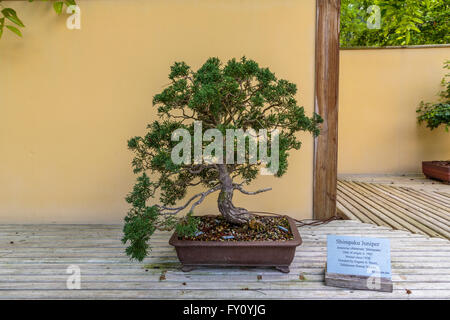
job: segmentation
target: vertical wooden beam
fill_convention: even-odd
[[[315,219],[326,219],[336,215],[337,164],[338,132],[338,96],[339,74],[339,35],[340,13],[340,0],[317,0],[316,5],[316,33],[315,56],[315,112],[321,115],[324,120],[320,136],[315,139],[314,148],[314,204],[313,206]]]

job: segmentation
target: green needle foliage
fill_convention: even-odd
[[[433,130],[441,125],[445,125],[447,133],[450,125],[450,82],[448,79],[450,76],[450,72],[442,79],[441,83],[445,90],[441,91],[439,94],[441,101],[437,103],[425,103],[422,101],[419,108],[417,110],[419,123],[426,122],[427,127]],[[444,69],[450,69],[450,60],[444,63]]]
[[[298,106],[295,97],[297,90],[296,85],[286,80],[279,79],[267,68],[262,68],[255,61],[244,58],[239,60],[233,59],[224,64],[217,58],[210,58],[195,72],[184,62],[174,63],[169,74],[170,84],[161,92],[154,96],[153,103],[157,108],[159,119],[148,125],[146,135],[133,137],[128,142],[128,148],[135,154],[132,162],[133,172],[140,175],[135,186],[126,199],[131,206],[125,221],[123,243],[130,242],[127,252],[130,257],[141,261],[147,254],[149,248],[146,244],[151,234],[157,229],[169,230],[175,228],[179,235],[190,235],[196,232],[198,220],[193,215],[195,207],[211,194],[219,190],[218,203],[225,203],[224,207],[243,213],[248,212],[243,208],[237,208],[232,205],[231,200],[233,190],[237,190],[245,194],[254,194],[269,190],[265,189],[253,192],[245,191],[242,187],[255,179],[261,166],[268,165],[260,162],[251,164],[247,161],[242,164],[219,164],[194,163],[192,151],[190,164],[176,165],[171,158],[172,149],[180,142],[170,139],[175,129],[184,128],[194,137],[194,121],[202,121],[202,133],[211,128],[220,130],[225,138],[227,129],[255,129],[279,130],[279,167],[274,176],[280,177],[287,172],[289,150],[298,150],[301,145],[297,133],[301,131],[308,131],[317,137],[322,119],[316,113],[311,117],[306,116],[303,107]],[[193,196],[183,205],[177,207],[173,206],[185,197],[189,189],[200,185],[206,190]],[[174,216],[184,210],[190,214],[180,219]],[[203,149],[211,142],[203,142]],[[269,155],[271,145],[267,145]],[[147,174],[151,174],[151,180]]]

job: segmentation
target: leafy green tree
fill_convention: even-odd
[[[442,80],[441,83],[444,88],[439,94],[441,101],[436,103],[425,103],[422,101],[419,108],[417,110],[419,123],[426,122],[428,128],[432,130],[440,126],[440,125],[444,125],[447,132],[450,125],[450,81],[447,79],[450,77],[450,73],[447,73]],[[450,69],[450,60],[444,63],[444,69]]]
[[[128,141],[128,148],[134,152],[132,163],[134,173],[141,174],[133,190],[126,199],[132,206],[125,220],[123,243],[130,242],[127,252],[131,257],[140,260],[146,255],[147,248],[144,244],[155,229],[169,229],[176,226],[177,233],[195,233],[197,220],[192,215],[196,207],[207,197],[216,192],[220,192],[217,199],[219,212],[230,222],[236,224],[248,223],[252,216],[248,210],[234,205],[232,200],[234,191],[238,191],[248,195],[256,194],[270,190],[270,188],[254,191],[248,191],[243,188],[255,179],[260,168],[269,165],[260,161],[228,164],[224,162],[220,163],[195,162],[192,152],[188,163],[176,164],[172,161],[171,152],[178,142],[172,140],[172,133],[177,129],[183,128],[189,132],[194,146],[195,120],[202,123],[202,135],[209,129],[217,129],[223,134],[222,139],[226,140],[226,129],[256,130],[265,129],[269,132],[274,129],[279,130],[279,165],[275,176],[280,177],[287,171],[289,150],[300,148],[301,144],[296,134],[300,131],[309,131],[315,136],[319,134],[318,124],[323,121],[316,113],[311,117],[306,116],[303,107],[298,106],[295,96],[297,92],[296,85],[286,80],[279,79],[267,68],[261,68],[255,61],[244,58],[240,60],[233,59],[223,65],[218,58],[210,58],[195,72],[185,62],[178,62],[173,65],[169,75],[170,85],[154,96],[153,103],[157,108],[160,119],[148,125],[148,134],[134,137]],[[204,187],[205,191],[198,193],[179,206],[174,205],[186,196],[188,189],[199,185]],[[174,215],[187,211],[187,217],[178,221]],[[246,145],[246,160],[249,160],[249,150]],[[203,142],[201,147],[204,151],[208,143]],[[150,199],[159,196],[159,202]],[[224,152],[226,143],[222,140]],[[267,153],[272,152],[270,145]],[[151,173],[152,179],[146,174]],[[237,144],[237,139],[232,141]]]
[[[341,27],[340,42],[342,47],[363,46],[389,46],[412,45],[437,44],[446,44],[450,43],[450,2],[447,0],[405,0],[401,1],[391,0],[341,0]],[[373,5],[380,7],[381,18],[380,29],[368,29],[367,22],[375,12],[367,10]]]

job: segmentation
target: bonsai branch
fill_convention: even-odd
[[[201,193],[195,195],[188,200],[183,206],[177,207],[170,207],[158,205],[156,205],[157,208],[161,210],[160,213],[166,215],[175,215],[181,211],[188,207],[191,202],[200,197],[197,201],[193,203],[190,209],[190,213],[197,206],[210,194],[214,192],[219,190],[221,188],[219,184],[213,188],[210,189]]]
[[[244,190],[241,184],[233,184],[234,189],[236,189],[240,191],[242,193],[248,195],[254,195],[265,192],[270,191],[273,189],[271,188],[266,188],[255,191],[248,191]]]
[[[199,165],[193,165],[191,169],[191,167],[186,167],[186,170],[190,173],[194,175],[201,173],[204,169],[207,169],[212,168],[217,166],[214,164],[207,165],[201,164]]]

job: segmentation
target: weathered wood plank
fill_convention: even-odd
[[[382,185],[375,185],[376,188],[382,189],[386,191],[387,193],[395,195],[397,199],[401,199],[407,203],[413,204],[418,207],[422,208],[424,210],[429,214],[439,216],[446,219],[449,213],[445,210],[438,206],[434,206],[424,201],[418,197],[414,195],[403,190],[397,188],[389,187]]]
[[[438,237],[444,235],[450,235],[445,225],[441,225],[432,217],[426,214],[419,212],[416,207],[407,202],[404,204],[401,202],[396,201],[396,197],[391,195],[389,196],[376,188],[367,184],[363,185],[357,184],[368,190],[372,191],[375,196],[378,196],[382,199],[377,201],[390,211],[391,216],[397,219],[402,219],[406,222],[404,224],[408,229],[409,231],[417,233],[417,229],[428,235]]]
[[[420,192],[421,193],[434,200],[435,201],[436,201],[447,204],[450,208],[450,198],[442,195],[436,192],[429,191],[421,189]],[[415,189],[409,188],[406,189],[409,190],[413,190]]]
[[[270,299],[322,299],[326,300],[339,299],[450,299],[450,290],[412,290],[408,293],[406,289],[396,289],[393,293],[374,292],[370,291],[340,289],[328,290],[319,289],[313,290],[253,290],[193,290],[181,289],[171,290],[163,289],[150,291],[146,289],[140,290],[33,290],[4,290],[0,291],[0,299],[91,299],[98,299],[99,296],[103,299],[199,299],[207,300],[210,299],[246,299],[251,300]]]
[[[411,213],[416,220],[418,217],[427,220],[432,223],[441,223],[445,226],[448,226],[449,224],[448,218],[444,214],[443,219],[440,215],[436,215],[436,213],[420,207],[416,203],[397,196],[390,190],[385,190],[378,188],[374,185],[370,184],[358,184],[362,186],[362,187],[369,190],[373,192],[379,196],[383,199],[385,204],[390,207],[394,210],[399,210],[406,214]],[[402,209],[397,209],[400,207]]]
[[[342,182],[343,185],[349,189],[349,192],[354,191],[353,195],[357,197],[360,202],[364,205],[367,205],[375,209],[383,215],[383,219],[391,226],[396,229],[403,230],[410,230],[416,233],[425,234],[432,236],[439,236],[439,234],[430,230],[430,232],[424,232],[411,223],[412,221],[403,216],[392,215],[390,211],[386,209],[382,202],[378,201],[378,200],[373,194],[369,194],[363,189],[359,186],[355,184],[350,183]]]
[[[98,256],[93,255],[89,256],[65,256],[43,257],[35,254],[35,257],[21,256],[16,257],[14,256],[3,256],[0,260],[0,264],[5,264],[5,265],[18,260],[23,264],[33,263],[37,261],[42,264],[55,262],[65,264],[73,264],[100,263],[105,260],[112,261],[119,263],[125,263],[129,262],[129,258],[120,255]],[[436,261],[450,263],[450,255],[446,253],[439,255],[411,255],[397,256],[391,259],[394,262],[408,262],[412,256],[416,262],[432,262]],[[318,261],[326,261],[326,254],[322,252],[315,252],[311,254],[302,254],[294,256],[293,263],[294,267],[298,263]],[[157,254],[151,255],[151,257],[144,260],[145,263],[159,263],[164,262],[171,263],[175,263],[179,260],[174,252],[169,254]]]
[[[324,282],[324,275],[323,271],[312,273],[304,271],[298,274],[284,274],[276,273],[263,275],[254,273],[242,274],[228,274],[224,273],[220,274],[188,274],[180,272],[167,271],[165,274],[165,282],[201,282],[218,283],[222,286],[221,282],[236,282],[240,283],[255,282],[259,283],[262,282]],[[121,282],[161,282],[161,270],[156,270],[156,272],[149,273],[144,271],[140,274],[133,272],[127,271],[127,273],[110,273],[104,274],[83,272],[81,279],[82,283],[97,282],[110,282],[114,283]],[[22,288],[26,288],[26,283],[46,283],[67,282],[67,275],[65,272],[58,274],[50,274],[46,275],[38,274],[34,274],[22,275],[14,274],[4,278],[0,283],[0,287],[3,288],[2,284],[6,285],[9,283],[23,283]],[[426,283],[446,283],[448,286],[450,282],[450,275],[446,274],[392,274],[393,281],[399,283],[405,282]]]
[[[69,236],[59,236],[45,235],[41,236],[37,235],[26,236],[22,235],[12,235],[14,236],[0,237],[0,244],[8,244],[11,249],[17,244],[26,243],[54,243],[55,247],[61,242],[72,240],[74,244],[81,243],[89,243],[89,241],[95,241],[101,244],[102,242],[112,244],[122,245],[119,239],[111,240],[105,237],[103,238],[92,236],[81,239],[74,239]],[[364,233],[370,234],[371,233],[396,238],[414,238],[427,239],[422,235],[416,234],[410,235],[403,229],[403,233],[390,231],[384,232],[377,232],[374,230],[369,230],[365,231],[352,232],[361,234]],[[310,234],[304,234],[305,241],[313,238],[317,235],[325,236],[328,234],[343,234],[351,232],[344,229],[334,232],[331,230],[327,232],[317,232]],[[150,239],[152,243],[166,243],[167,237],[163,236],[154,236]]]
[[[137,281],[123,281],[91,282],[81,281],[81,288],[84,290],[147,290],[151,291],[172,290],[217,290],[217,283],[205,281],[185,281],[181,282],[177,281],[146,281],[141,279]],[[280,281],[276,281],[230,282],[220,282],[220,290],[273,290],[296,291],[300,290],[305,291],[313,290],[330,291],[336,291],[336,288],[323,285],[323,276],[321,281],[304,281],[300,280]],[[67,290],[66,280],[52,282],[0,282],[0,291],[5,290]],[[412,282],[401,282],[394,285],[395,289],[426,290],[431,290],[435,291],[444,290],[450,290],[450,283],[446,282],[434,283]],[[327,275],[324,279],[333,281],[333,286],[338,284],[339,279],[335,277],[327,279]],[[366,288],[361,285],[361,289]],[[391,288],[392,284],[388,287]]]
[[[356,208],[349,202],[347,200],[345,196],[343,197],[340,193],[339,199],[337,202],[337,208],[339,208],[339,213],[344,215],[346,218],[351,219],[356,217],[355,221],[356,220],[360,221],[367,224],[374,223],[373,221],[362,212]],[[352,215],[346,215],[347,210],[348,211],[352,213]],[[389,228],[391,227],[387,227],[385,228]]]
[[[337,213],[340,218],[354,220],[359,220],[357,216],[350,210],[346,208],[344,204],[341,202],[340,201],[339,197],[337,200]]]
[[[375,225],[383,226],[387,224],[397,230],[406,230],[419,234],[450,239],[450,204],[447,191],[450,192],[450,186],[430,181],[422,177],[399,177],[385,176],[379,177],[347,176],[338,182],[338,208],[343,216],[349,219],[357,220],[367,223],[370,218]]]
[[[44,256],[49,257],[77,257],[81,256],[86,257],[94,256],[99,257],[109,257],[124,256],[124,248],[40,248],[23,248],[19,250],[0,250],[0,256],[3,257],[15,258],[32,257],[40,257]],[[450,255],[450,246],[427,246],[426,249],[418,248],[416,245],[412,246],[398,246],[394,245],[391,249],[398,256],[408,255],[417,256],[446,256]],[[322,253],[326,253],[326,248],[322,246],[310,246],[305,244],[296,249],[296,256],[303,256],[318,255]],[[152,249],[151,254],[152,256],[156,257],[175,256],[175,251],[173,247],[158,247]]]
[[[414,197],[414,198],[419,199],[429,207],[433,209],[437,207],[449,213],[450,213],[450,207],[447,202],[442,199],[435,199],[434,196],[428,194],[423,191],[418,191],[412,188],[404,187],[403,187],[398,188],[398,189],[408,195],[409,194]]]
[[[339,192],[340,201],[344,201],[352,207],[354,211],[352,212],[357,216],[357,212],[362,214],[369,219],[369,221],[381,226],[392,227],[382,219],[375,213],[370,211],[370,208],[367,208],[358,203],[347,190],[343,189],[339,184],[337,188]],[[361,220],[365,223],[367,221]]]
[[[450,193],[447,193],[435,191],[435,193],[439,194],[445,197],[450,198]]]
[[[337,163],[338,109],[339,65],[339,40],[340,0],[318,0],[316,8],[316,37],[315,60],[315,112],[321,115],[324,121],[321,127],[321,134],[315,139],[314,146],[315,157],[314,172],[314,200],[313,205],[314,217],[317,219],[325,219],[336,215],[336,194],[337,172]]]
[[[245,281],[249,281],[260,276],[268,281],[275,280],[288,280],[292,279],[297,280],[301,275],[307,279],[311,277],[322,277],[323,281],[324,268],[312,268],[307,267],[299,269],[293,270],[288,274],[281,274],[274,269],[266,268],[206,268],[201,268],[185,273],[178,269],[168,269],[165,277],[170,280],[183,279],[195,279],[198,281],[216,281],[216,282],[240,280]],[[146,269],[141,266],[126,266],[122,268],[117,266],[109,267],[102,265],[90,265],[83,268],[81,274],[85,280],[84,276],[116,276],[115,281],[126,281],[127,276],[140,276],[144,275],[150,281],[153,275],[159,277],[163,269]],[[40,276],[45,277],[49,280],[53,279],[53,276],[63,276],[67,278],[66,266],[50,266],[46,266],[37,268],[33,266],[29,268],[25,268],[18,266],[3,268],[0,269],[0,274],[9,275],[2,281],[6,281],[15,276],[26,281],[37,281]],[[396,268],[393,274],[393,281],[400,281],[448,282],[449,273],[447,268],[416,269],[412,268]]]
[[[124,254],[124,245],[120,243],[121,228],[112,228],[112,232],[104,232],[109,228],[105,227],[99,232],[103,235],[98,239],[98,228],[88,228],[79,233],[76,228],[69,230],[54,228],[47,232],[43,226],[20,226],[2,229],[4,239],[15,237],[15,230],[22,229],[23,235],[18,235],[14,244],[0,243],[0,299],[38,298],[43,299],[114,299],[118,298],[155,299],[185,299],[189,298],[228,299],[307,299],[351,299],[355,298],[382,299],[388,298],[403,299],[421,298],[444,299],[450,297],[450,241],[434,238],[353,221],[334,221],[324,225],[299,227],[304,242],[296,252],[290,274],[282,274],[272,268],[234,268],[202,267],[187,273],[182,272],[173,248],[167,244],[170,233],[164,232],[156,233],[152,240],[153,250],[150,257],[139,263],[131,261]],[[324,268],[326,261],[326,238],[327,234],[348,234],[386,238],[391,239],[393,293],[386,296],[377,294],[324,286]],[[66,290],[67,276],[66,269],[71,263],[80,266],[82,290]],[[161,280],[162,273],[166,276]]]
[[[361,174],[363,175],[340,175],[338,180],[355,181],[369,183],[381,184],[399,187],[403,186],[413,188],[417,190],[426,190],[426,191],[442,193],[446,194],[450,194],[450,185],[434,180],[429,179],[422,175],[415,174],[411,175],[368,175]]]

